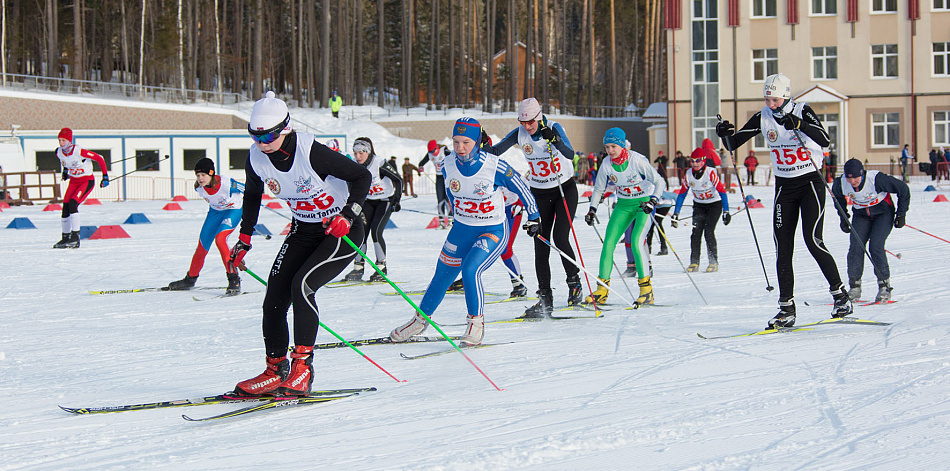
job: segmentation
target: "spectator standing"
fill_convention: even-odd
[[[931,176],[932,181],[936,180],[937,172],[937,163],[938,159],[937,158],[938,152],[936,149],[932,149],[929,154],[930,168],[928,172]]]
[[[755,185],[755,172],[759,162],[755,154],[754,150],[750,150],[748,155],[744,161],[744,165],[747,171],[746,185]]]
[[[414,198],[419,197],[414,191],[413,183],[414,179],[413,171],[417,173],[415,174],[421,175],[421,172],[418,167],[412,164],[409,157],[406,157],[401,168],[402,170],[404,184],[403,187],[403,194],[406,196],[411,196]]]
[[[674,163],[677,172],[677,176],[679,180],[681,187],[685,179],[686,171],[688,164],[688,159],[683,155],[681,151],[677,150],[675,154]]]
[[[909,181],[908,169],[908,165],[914,158],[910,153],[909,148],[909,144],[905,144],[904,148],[903,148],[900,160],[902,179],[905,183]]]
[[[938,182],[942,179],[950,179],[950,174],[948,174],[948,160],[950,160],[950,150],[946,150],[942,147],[940,147],[936,155],[935,167],[933,173],[937,182]]]
[[[658,151],[658,157],[653,162],[657,164],[656,168],[659,175],[664,181],[668,187],[669,184],[667,171],[667,167],[669,163],[668,157],[664,155],[663,151]]]
[[[339,112],[342,106],[342,99],[337,93],[334,89],[333,95],[329,101],[331,111],[334,118],[338,118]]]

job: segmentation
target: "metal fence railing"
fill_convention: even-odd
[[[202,103],[206,104],[232,107],[236,105],[239,110],[249,112],[253,103],[251,99],[241,94],[215,91],[152,86],[117,82],[104,82],[72,79],[59,77],[47,77],[7,73],[2,76],[6,88],[24,91],[37,91],[61,94],[90,94],[98,97],[130,99],[153,102],[183,104]]]

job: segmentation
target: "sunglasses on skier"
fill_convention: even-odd
[[[255,143],[267,144],[271,143],[278,139],[281,133],[290,123],[290,116],[288,112],[287,116],[283,121],[272,128],[265,130],[257,130],[253,129],[248,124],[248,131]]]
[[[250,134],[251,138],[257,143],[264,144],[268,144],[274,142],[280,135],[282,128],[273,130],[267,131],[266,130],[263,134],[259,134],[252,131]]]

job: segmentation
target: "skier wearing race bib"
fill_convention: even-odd
[[[354,142],[352,147],[356,162],[368,169],[373,178],[372,184],[363,206],[363,216],[366,227],[364,240],[358,241],[361,245],[360,250],[365,253],[368,240],[372,236],[376,258],[375,263],[384,274],[388,274],[386,264],[386,245],[383,234],[392,212],[396,212],[400,210],[401,191],[403,182],[394,168],[384,159],[377,156],[372,141],[367,137],[359,137]],[[353,270],[344,277],[346,281],[361,281],[364,271],[364,261],[362,257],[357,255]],[[386,282],[380,272],[374,272],[368,280],[372,282]]]
[[[448,148],[444,148],[438,144],[436,140],[430,140],[427,144],[427,154],[419,162],[417,166],[421,170],[427,162],[432,162],[435,172],[435,186],[437,201],[437,209],[439,220],[439,227],[444,228],[451,225],[451,207],[446,196],[445,184],[442,169],[444,159],[450,152]]]
[[[80,223],[78,211],[78,207],[88,196],[94,187],[95,183],[92,162],[96,162],[102,173],[102,180],[99,187],[104,188],[109,185],[108,171],[104,158],[96,153],[74,145],[73,134],[71,128],[62,128],[58,135],[58,141],[60,145],[56,150],[56,155],[63,167],[62,176],[63,181],[69,181],[63,197],[63,207],[61,215],[62,239],[53,246],[53,248],[80,248]]]
[[[214,163],[210,158],[201,158],[194,166],[196,176],[195,189],[209,204],[209,209],[199,235],[199,242],[186,275],[183,279],[171,282],[167,288],[171,290],[188,290],[194,287],[212,243],[216,246],[224,263],[228,280],[227,295],[236,295],[241,293],[240,278],[235,268],[229,263],[230,251],[227,242],[228,237],[241,221],[244,184],[229,177],[219,175],[215,172]]]
[[[251,248],[251,237],[258,220],[264,188],[288,204],[293,216],[290,230],[277,254],[269,274],[263,305],[262,325],[267,367],[260,375],[237,384],[234,391],[238,395],[254,396],[278,394],[285,395],[308,395],[313,379],[312,352],[320,322],[315,297],[316,291],[343,271],[356,254],[355,250],[341,238],[348,235],[357,241],[363,239],[362,205],[372,182],[372,175],[362,166],[316,141],[312,134],[293,132],[287,105],[270,91],[252,107],[248,130],[254,141],[245,167],[246,183],[239,240],[232,249],[230,262],[233,267],[243,267],[245,256]],[[286,312],[292,302],[294,311],[292,363],[286,359],[290,338]]]
[[[892,289],[889,280],[890,271],[885,249],[885,242],[892,228],[902,228],[905,224],[905,217],[909,206],[910,194],[908,185],[901,180],[875,170],[866,171],[858,159],[851,159],[845,163],[843,176],[834,180],[832,192],[842,208],[847,208],[847,196],[852,202],[853,215],[849,224],[847,220],[847,213],[839,215],[841,219],[840,226],[843,232],[850,233],[854,228],[847,257],[850,289],[848,293],[852,301],[857,301],[861,295],[861,279],[864,268],[864,246],[867,245],[878,282],[878,292],[875,299],[876,304],[889,301]],[[896,208],[890,193],[896,194],[898,200]]]
[[[790,81],[783,73],[767,76],[763,91],[766,106],[758,112],[738,131],[727,121],[719,122],[716,131],[727,150],[734,151],[744,143],[761,133],[769,146],[772,166],[776,178],[773,217],[773,233],[776,245],[776,263],[779,287],[779,312],[768,324],[769,328],[793,326],[795,321],[793,254],[796,227],[800,217],[806,246],[818,265],[829,285],[829,290],[835,300],[831,316],[838,318],[853,313],[852,304],[842,284],[835,261],[822,240],[825,193],[824,181],[820,171],[823,153],[822,148],[829,145],[830,139],[814,111],[805,103],[796,103],[791,100]]]
[[[693,196],[690,264],[687,268],[687,272],[698,272],[701,252],[701,241],[705,238],[709,263],[705,272],[718,272],[718,248],[714,230],[721,217],[724,225],[728,225],[731,220],[726,189],[715,168],[707,166],[709,151],[702,148],[696,148],[689,157],[692,170],[688,172],[677,197],[671,224],[674,228],[678,225],[679,214],[688,193]]]
[[[515,145],[519,146],[530,168],[527,176],[531,190],[541,215],[541,235],[570,258],[576,259],[570,240],[572,221],[576,212],[578,196],[576,183],[573,178],[574,173],[572,156],[574,152],[563,128],[560,124],[548,120],[542,113],[541,107],[536,98],[527,98],[519,104],[519,127],[511,131],[488,152],[500,155]],[[550,317],[553,307],[553,294],[551,289],[550,246],[536,239],[534,243],[535,249],[535,266],[539,287],[539,302],[524,312],[526,318],[539,318]],[[582,302],[582,294],[578,268],[569,260],[562,258],[568,289],[568,304],[573,305]]]
[[[501,189],[507,188],[517,194],[524,205],[528,220],[523,229],[533,238],[541,228],[540,215],[529,188],[511,166],[497,156],[478,147],[482,137],[480,124],[475,119],[464,117],[456,121],[453,131],[453,152],[446,156],[442,170],[455,219],[440,253],[436,269],[418,309],[427,316],[431,316],[441,303],[452,280],[461,272],[468,314],[466,318],[467,328],[459,343],[463,345],[479,345],[484,336],[484,293],[481,274],[507,250],[510,230],[505,212],[505,201]],[[389,336],[395,342],[404,342],[424,332],[428,325],[427,318],[417,311],[409,322],[393,330]]]
[[[607,301],[614,250],[621,237],[632,222],[634,227],[631,234],[631,249],[634,255],[640,292],[635,304],[653,304],[654,298],[649,270],[649,254],[645,242],[646,235],[652,224],[651,216],[666,186],[665,180],[658,173],[645,156],[625,148],[625,132],[618,127],[606,130],[603,141],[609,160],[604,162],[597,175],[590,201],[590,207],[584,220],[587,224],[593,226],[595,222],[597,207],[609,181],[616,186],[615,192],[618,196],[617,205],[610,217],[605,233],[600,258],[597,289],[584,300],[588,303],[602,304]]]

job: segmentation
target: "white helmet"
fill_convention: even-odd
[[[787,100],[791,98],[791,93],[790,89],[791,85],[789,78],[782,73],[768,76],[765,81],[763,91],[764,97],[778,97]]]
[[[290,119],[288,108],[285,102],[277,98],[273,91],[267,91],[264,98],[257,101],[253,106],[248,127],[248,131],[253,134],[261,134],[275,131],[280,129],[280,134],[288,134],[291,132]]]

